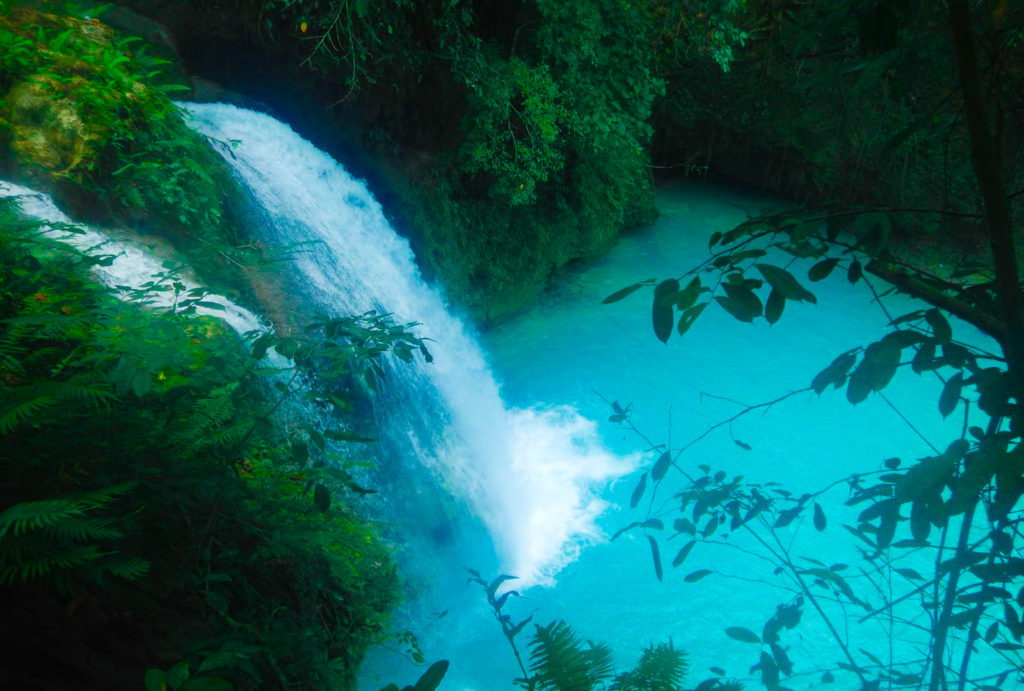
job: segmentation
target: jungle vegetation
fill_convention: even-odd
[[[799,594],[768,612],[762,633],[731,626],[726,635],[749,642],[761,685],[780,690],[793,667],[784,638],[822,597],[897,620],[908,601],[930,617],[931,645],[921,660],[886,659],[852,650],[820,682],[853,679],[863,688],[997,688],[1018,672],[1022,648],[1020,373],[1024,352],[1015,230],[1022,223],[1022,9],[1008,1],[684,0],[489,3],[454,0],[130,0],[105,9],[80,3],[0,1],[0,168],[56,194],[77,216],[165,232],[206,277],[247,292],[234,268],[251,263],[244,234],[232,215],[233,184],[213,152],[185,126],[169,99],[192,93],[174,78],[198,72],[278,106],[297,90],[310,133],[338,151],[357,151],[411,237],[422,265],[481,323],[496,320],[530,304],[554,269],[607,249],[621,230],[653,218],[653,175],[721,173],[806,204],[792,213],[753,220],[713,239],[709,263],[653,283],[652,324],[659,340],[682,337],[709,304],[745,321],[781,318],[787,301],[814,299],[807,285],[839,269],[853,282],[877,275],[932,305],[910,315],[893,315],[893,335],[841,354],[808,386],[817,393],[843,388],[853,404],[882,390],[900,366],[944,379],[939,414],[964,414],[964,434],[927,459],[886,461],[863,472],[851,502],[865,507],[851,530],[862,545],[857,566],[809,565],[774,547],[775,537],[806,516],[820,530],[835,530],[817,496],[789,496],[708,470],[683,472],[683,450],[652,443],[655,459],[633,503],[645,513],[629,529],[647,532],[657,578],[667,577],[659,546],[668,529],[688,537],[672,566],[723,528],[756,532]],[[88,270],[106,258],[69,249],[6,201],[0,205],[0,581],[5,622],[0,682],[38,688],[138,688],[349,688],[364,646],[383,637],[398,587],[390,555],[356,508],[364,493],[325,441],[353,437],[336,417],[326,426],[281,424],[282,401],[306,396],[327,410],[343,411],[384,350],[415,358],[423,345],[410,329],[378,315],[325,315],[301,338],[267,335],[247,344],[194,308],[210,301],[205,289],[185,289],[174,266],[125,299],[95,284]],[[615,676],[600,648],[582,644],[566,624],[534,627],[521,682],[527,688],[673,688],[681,684],[684,657],[669,644],[650,647],[635,670]],[[946,314],[961,318],[998,339],[1003,352],[985,355],[957,342]],[[843,570],[898,579],[903,595],[855,592]],[[971,675],[972,652],[981,645],[1006,659],[1006,674],[980,680]],[[165,22],[175,39],[141,41],[109,27],[150,29],[127,6]],[[763,258],[768,248],[816,260],[805,281]],[[930,573],[899,573],[893,555],[910,550],[936,555]],[[671,507],[640,503],[664,483],[682,500]],[[271,345],[289,361],[271,369],[260,359]],[[737,688],[723,676],[699,682],[698,690]],[[501,594],[480,578],[502,627]],[[431,666],[416,687],[431,688],[445,671]],[[644,676],[645,662],[661,665],[663,685]],[[176,295],[170,309],[152,304],[156,291]],[[968,407],[980,409],[988,424],[966,424]],[[608,298],[622,299],[649,286],[638,283]]]

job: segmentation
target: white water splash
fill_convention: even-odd
[[[82,224],[74,223],[79,232],[71,232],[57,228],[49,231],[54,238],[85,252],[115,256],[111,264],[97,266],[93,269],[102,283],[124,295],[127,291],[120,287],[138,289],[159,275],[167,272],[160,259],[137,245],[113,240],[98,230]],[[20,210],[26,215],[46,223],[69,224],[73,223],[56,205],[51,197],[14,183],[0,180],[0,197],[17,197]],[[209,294],[203,300],[221,304],[225,309],[219,310],[196,306],[196,312],[202,315],[221,318],[240,335],[253,331],[263,331],[268,327],[259,317],[222,296]],[[162,307],[170,307],[174,301],[174,291],[152,291],[147,297],[150,303]],[[186,273],[175,277],[190,291],[198,286],[198,282]]]
[[[232,148],[224,147],[224,156],[259,204],[254,231],[270,246],[287,246],[309,242],[295,257],[295,275],[303,277],[298,287],[313,304],[336,314],[375,310],[392,314],[397,322],[421,322],[417,335],[432,339],[433,362],[394,366],[388,377],[401,381],[383,391],[377,405],[382,432],[403,456],[418,456],[439,486],[466,505],[486,526],[503,571],[518,575],[524,584],[546,583],[588,543],[601,539],[593,522],[605,507],[597,497],[606,484],[630,470],[635,460],[619,458],[605,449],[593,424],[568,407],[549,411],[508,409],[477,342],[460,320],[449,314],[440,295],[421,279],[408,243],[391,229],[381,208],[362,182],[354,179],[333,159],[269,116],[222,104],[190,104],[182,106],[194,117],[193,127],[214,140],[236,142]]]

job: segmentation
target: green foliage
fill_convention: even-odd
[[[196,308],[213,305],[203,289],[185,290],[173,268],[160,273],[123,302],[91,281],[88,270],[110,258],[80,253],[50,238],[39,224],[18,219],[13,200],[0,200],[0,467],[0,581],[5,602],[17,616],[28,616],[43,592],[88,593],[91,611],[75,620],[101,645],[120,647],[119,635],[138,640],[151,658],[123,662],[153,668],[148,681],[163,675],[169,688],[350,688],[365,645],[382,637],[398,586],[389,551],[356,513],[353,503],[365,494],[330,440],[361,441],[338,418],[364,381],[373,381],[380,365],[366,363],[392,352],[401,359],[430,356],[423,342],[382,315],[322,320],[302,338],[260,337],[260,353],[251,353],[216,319],[196,315]],[[284,403],[310,397],[325,406],[319,422],[290,421],[296,431],[282,432]],[[104,622],[121,610],[130,601],[133,624],[123,632],[107,632]],[[270,367],[260,360],[269,347],[291,354],[286,366]],[[153,667],[157,655],[169,650],[183,661],[165,672]],[[4,658],[4,669],[19,670],[17,662]],[[153,299],[157,294],[176,296],[169,303]]]
[[[233,181],[217,155],[186,125],[170,98],[187,88],[159,82],[167,61],[157,57],[137,38],[121,38],[92,15],[77,16],[60,3],[10,3],[0,18],[0,139],[9,153],[2,157],[23,176],[47,184],[93,217],[139,225],[166,233],[189,248],[225,248],[238,243],[224,201],[235,193]]]

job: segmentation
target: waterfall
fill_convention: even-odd
[[[597,494],[604,485],[630,470],[631,460],[617,457],[602,447],[595,424],[569,408],[519,410],[506,407],[476,339],[466,325],[448,311],[440,293],[421,279],[408,243],[390,227],[381,208],[361,181],[354,179],[336,161],[269,116],[222,104],[183,104],[195,129],[220,144],[224,158],[253,199],[251,234],[269,247],[302,246],[295,256],[290,287],[308,308],[336,315],[376,311],[391,314],[398,323],[417,322],[416,334],[431,341],[432,362],[392,363],[375,403],[385,467],[381,482],[405,476],[395,483],[390,520],[411,540],[410,550],[445,549],[446,559],[464,559],[450,568],[491,565],[480,551],[492,548],[492,564],[530,584],[552,583],[555,574],[587,544],[600,538],[593,522],[606,507]]]
[[[86,252],[100,253],[114,257],[110,263],[96,266],[93,270],[104,285],[122,294],[138,289],[170,271],[177,264],[172,260],[149,252],[138,243],[115,240],[100,230],[84,225],[75,223],[58,208],[50,196],[11,182],[0,180],[0,197],[17,197],[19,206],[23,214],[56,227],[49,230],[52,237]],[[266,326],[255,314],[220,295],[208,295],[203,301],[220,304],[224,309],[213,309],[202,306],[195,307],[198,314],[221,318],[239,335],[258,330],[265,330]],[[153,291],[146,297],[150,304],[165,307],[171,306],[175,298],[173,291]],[[200,284],[187,270],[175,275],[175,280],[183,284],[186,290],[196,289]],[[69,223],[76,227],[76,232],[70,232],[59,227]]]

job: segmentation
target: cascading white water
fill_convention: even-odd
[[[603,484],[628,472],[632,463],[603,449],[594,424],[567,407],[550,410],[519,410],[506,407],[476,340],[461,321],[449,313],[439,293],[421,280],[409,244],[395,233],[364,184],[350,176],[343,167],[281,123],[265,115],[222,104],[190,104],[182,107],[192,116],[195,130],[223,144],[224,157],[256,201],[252,233],[270,247],[309,243],[295,256],[293,279],[306,304],[335,315],[373,310],[392,314],[398,323],[419,322],[418,335],[432,340],[433,362],[393,366],[376,406],[384,440],[405,463],[416,461],[428,469],[434,488],[414,487],[412,494],[440,493],[455,509],[421,517],[410,507],[406,519],[439,544],[455,540],[460,528],[446,525],[466,509],[483,523],[501,569],[530,584],[546,582],[586,544],[598,538],[593,522],[605,507],[597,494]]]
[[[102,283],[112,289],[123,291],[122,287],[137,289],[168,271],[158,257],[147,252],[139,245],[113,240],[97,229],[74,223],[79,231],[74,233],[57,229],[51,231],[54,238],[85,251],[115,256],[112,263],[96,266],[94,270]],[[72,224],[71,220],[57,207],[50,196],[10,182],[0,180],[0,197],[18,197],[19,209],[28,216],[50,224]],[[224,309],[220,310],[197,306],[196,313],[222,318],[239,336],[251,331],[263,331],[267,327],[257,316],[222,296],[210,295],[204,301],[221,304]],[[150,304],[167,307],[173,303],[174,291],[153,291],[148,297]],[[175,277],[190,291],[198,286],[198,282],[186,273]]]

